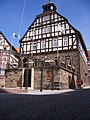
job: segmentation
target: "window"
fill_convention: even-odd
[[[44,39],[41,43],[41,49],[44,49],[45,47],[45,41]]]
[[[45,16],[43,17],[43,21],[51,20],[50,19],[50,15]]]
[[[49,33],[50,31],[50,26],[47,26],[46,32]]]
[[[51,29],[50,30],[50,26],[46,26],[48,27],[44,27],[43,30],[43,35],[45,33],[49,33]]]
[[[0,75],[2,75],[2,69],[0,67]]]
[[[57,47],[57,39],[55,37],[52,42],[52,47]]]
[[[44,27],[42,32],[43,34],[46,33],[46,27]]]
[[[7,56],[5,55],[2,56],[3,61],[6,61],[7,60]]]
[[[50,10],[50,6],[48,6],[48,10]]]
[[[68,37],[66,36],[64,37],[63,38],[63,46],[68,46]]]
[[[70,55],[66,56],[65,57],[65,62],[67,65],[71,65],[71,60]]]
[[[0,38],[0,42],[2,42],[1,36]]]
[[[1,37],[0,36],[0,45],[3,41]]]
[[[35,41],[33,44],[33,50],[36,50],[37,48],[37,43]]]
[[[41,28],[39,28],[39,34],[41,34]]]
[[[6,64],[3,64],[3,69],[6,69]]]
[[[46,6],[44,11],[47,11],[47,7]]]
[[[60,24],[59,23],[57,27],[58,31],[60,31],[63,35],[65,32],[65,27]]]
[[[36,31],[34,29],[33,31],[33,36],[35,36],[36,35]]]
[[[5,75],[5,72],[3,68],[0,68],[0,75]]]

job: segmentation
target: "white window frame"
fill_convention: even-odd
[[[4,54],[2,57],[3,61],[7,61],[7,56]]]
[[[45,49],[45,40],[44,40],[42,41],[41,42],[41,49]]]
[[[46,33],[46,27],[43,27],[42,32],[43,34]]]
[[[36,50],[37,48],[37,42],[33,42],[32,46],[33,44],[33,50]]]
[[[48,16],[43,16],[43,21],[47,21],[50,20],[50,15],[46,15]]]
[[[0,75],[5,75],[5,70],[2,68],[0,68]]]
[[[45,33],[50,33],[51,29],[50,26],[44,26],[42,30],[43,35]]]
[[[47,26],[46,31],[46,33],[50,33],[51,29],[50,30],[50,26]]]
[[[33,31],[33,36],[35,36],[36,35],[36,31],[34,29]]]
[[[68,38],[69,37],[65,36],[63,38],[63,46],[68,46]]]
[[[52,47],[57,47],[58,42],[57,39],[58,38],[53,38],[52,43]]]

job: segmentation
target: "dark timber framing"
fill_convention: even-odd
[[[43,6],[43,13],[37,15],[35,19],[29,27],[28,29],[22,38],[21,37],[20,44],[20,52],[25,56],[29,56],[34,55],[32,56],[38,57],[40,55],[44,55],[44,56],[49,54],[57,54],[57,49],[60,57],[60,54],[65,53],[69,53],[71,58],[71,55],[74,51],[77,51],[79,56],[78,57],[82,56],[82,57],[86,64],[87,62],[88,53],[87,55],[87,49],[82,36],[80,32],[71,25],[66,18],[61,15],[56,11],[56,6],[51,2],[49,2]],[[80,75],[80,65],[79,63],[79,67],[76,68],[78,69],[77,72],[78,70]],[[81,58],[77,58],[78,62],[80,63],[80,59]],[[57,46],[57,42],[58,40],[58,44]],[[73,61],[72,64],[74,64]],[[74,59],[73,57],[72,59]],[[71,54],[70,53],[71,51]]]

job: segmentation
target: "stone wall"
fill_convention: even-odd
[[[64,51],[59,53],[58,56],[60,59],[60,60],[65,62],[65,56],[70,56],[71,62],[71,67],[72,65],[75,69],[76,74],[77,72],[77,79],[82,79],[84,84],[82,85],[84,86],[88,86],[90,83],[90,82],[87,75],[88,71],[87,73],[87,65],[81,55],[78,50],[72,50],[74,51],[71,50],[69,51]],[[45,60],[45,56],[48,60],[49,59],[55,60],[55,57],[57,57],[57,54],[55,53],[51,54],[47,54],[38,56],[38,60],[39,59]]]
[[[0,75],[0,87],[4,87],[5,85],[5,76],[4,75]]]
[[[59,69],[61,68],[58,69],[54,68],[54,72],[53,72],[54,73],[53,88],[54,89],[68,89],[69,88],[68,83],[68,78],[70,75],[72,79],[72,72],[71,72],[66,69]],[[52,75],[51,76],[50,74],[52,74],[52,68],[51,70],[50,68],[48,69],[43,69],[43,76],[42,80],[43,78],[42,88],[45,89],[52,89]],[[40,89],[41,81],[41,70],[39,69],[35,69],[34,74],[34,88],[36,89]],[[74,74],[74,79],[76,87],[77,87],[76,80],[77,80],[77,76],[75,72]],[[48,77],[47,73],[48,75],[48,71],[49,73],[49,78]]]
[[[86,74],[85,76],[86,68],[87,67],[83,59],[80,59],[81,57],[78,51],[69,51],[67,52],[63,52],[59,53],[59,59],[60,57],[59,63],[58,70],[56,66],[54,69],[54,89],[59,89],[68,88],[68,77],[71,76],[72,78],[72,67],[76,68],[75,69],[75,73],[79,74],[78,75],[78,78],[76,74],[74,75],[75,85],[77,88],[77,84],[76,80],[79,79],[79,77],[81,77],[80,79],[82,79],[84,83],[83,87],[84,86],[87,86],[89,84],[88,79]],[[17,69],[19,70],[14,71],[16,70],[10,70],[6,71],[6,74],[5,87],[19,87],[17,86],[21,87],[22,85],[22,69]],[[50,76],[52,73],[52,68],[46,69],[48,68],[44,68],[43,71],[43,88],[46,89],[52,89],[52,78],[51,80]],[[41,79],[41,71],[40,67],[41,65],[37,67],[34,67],[34,88],[36,89],[40,89]],[[55,60],[55,57],[57,57],[57,54],[53,54],[55,53],[51,54],[43,55],[38,56],[38,59],[43,60],[47,59],[46,58],[50,60],[51,58],[51,60]],[[71,59],[71,66],[67,66],[64,64],[61,65],[61,61],[64,61],[65,64],[65,56],[68,56],[69,55]],[[51,64],[52,63],[48,63],[52,66],[53,63],[55,67],[55,61]],[[47,74],[49,74],[50,72],[50,74],[47,79]],[[63,67],[63,68],[61,67],[62,65]],[[81,76],[79,76],[80,74]],[[36,56],[35,57],[36,59]]]
[[[13,88],[17,87],[21,87],[22,83],[22,69],[12,70],[14,69],[8,69],[10,70],[6,70],[6,76],[5,83],[5,87]]]
[[[59,63],[60,61],[58,68],[59,66],[59,69],[55,68],[54,71],[54,84],[55,88],[59,89],[68,88],[68,76],[71,76],[72,78],[72,67],[76,68],[75,69],[75,73],[79,74],[78,75],[74,75],[75,79],[75,84],[77,87],[77,83],[76,80],[78,79],[82,79],[84,83],[83,86],[87,86],[89,83],[87,75],[85,75],[87,68],[87,66],[83,59],[82,60],[81,56],[77,50],[75,51],[68,51],[59,53],[59,56],[58,57],[60,58]],[[19,70],[20,69],[16,70],[19,72],[16,72],[12,70],[12,71],[10,70],[6,72],[6,76],[5,85],[7,87],[12,87],[21,86],[22,82],[22,71],[21,69]],[[50,70],[52,73],[52,68],[48,69],[44,68],[43,71],[43,88],[46,89],[51,89],[52,85],[51,77],[50,79],[48,78],[47,80],[47,73],[49,72],[51,75]],[[39,65],[36,69],[36,67],[34,67],[34,88],[36,89],[40,89],[41,73],[40,64],[40,67]],[[55,60],[55,56],[56,58],[57,56],[58,55],[54,53],[52,54],[47,54],[38,56],[38,59],[43,60],[47,59],[46,58],[50,60],[51,58],[51,60]],[[62,61],[66,62],[65,61],[65,56],[70,56],[71,60],[71,66],[62,65],[65,69],[60,68],[61,62]],[[55,67],[55,61],[53,63]],[[37,57],[36,55],[35,58]]]
[[[36,69],[34,72],[34,88],[36,89],[40,89],[40,85],[41,75],[40,69]]]
[[[81,79],[82,79],[84,84],[82,85],[84,86],[88,86],[89,84],[88,73],[88,69],[87,64],[84,60],[82,56],[80,54],[80,67]]]
[[[84,59],[83,59],[81,54],[77,51],[71,51],[73,52],[60,53],[60,57],[61,55],[64,61],[65,56],[70,55],[71,59],[71,62],[74,67],[75,67],[75,71],[77,74],[77,79],[82,79],[84,84],[82,85],[84,86],[88,86],[89,84],[89,82],[87,74],[88,73],[87,68],[87,64]]]

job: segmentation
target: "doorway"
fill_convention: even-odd
[[[24,76],[23,87],[28,86],[26,87],[31,87],[31,69],[25,69],[24,72]]]

